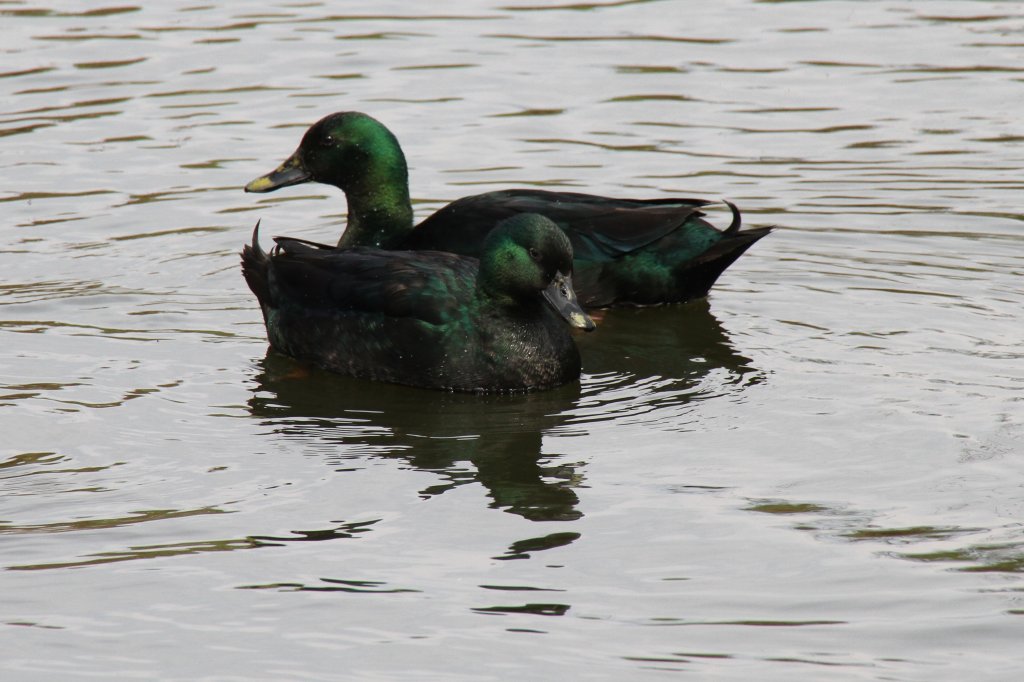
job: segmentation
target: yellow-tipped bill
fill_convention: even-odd
[[[579,304],[573,287],[571,276],[558,273],[550,285],[543,292],[544,297],[551,306],[572,326],[587,331],[591,331],[597,327]]]
[[[270,173],[257,178],[248,183],[245,187],[246,192],[260,193],[269,192],[288,186],[299,184],[310,181],[313,177],[303,166],[297,153],[290,157],[276,169]]]

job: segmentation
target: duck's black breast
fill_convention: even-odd
[[[543,301],[515,314],[486,306],[482,311],[476,328],[479,348],[484,352],[474,366],[488,368],[488,374],[500,378],[499,382],[509,387],[526,386],[537,389],[558,386],[578,379],[581,371],[581,359],[576,345],[564,320]]]

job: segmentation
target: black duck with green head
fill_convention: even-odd
[[[271,346],[282,353],[354,377],[451,391],[500,392],[551,388],[580,378],[580,358],[568,325],[591,331],[595,326],[577,302],[572,286],[572,250],[568,239],[551,221],[539,215],[520,215],[503,221],[486,236],[480,259],[434,251],[395,251],[369,247],[338,249],[287,238],[276,238],[276,247],[266,254],[258,245],[258,227],[242,254],[243,275],[260,303]]]
[[[574,247],[576,288],[583,306],[646,305],[684,301],[705,296],[722,272],[772,228],[740,230],[740,213],[731,203],[732,225],[721,232],[705,221],[701,208],[715,202],[683,198],[640,200],[611,198],[578,193],[523,189],[490,192],[463,198],[447,205],[413,228],[406,160],[396,137],[381,123],[361,112],[340,112],[321,119],[306,132],[298,149],[277,169],[248,183],[247,192],[269,192],[283,187],[312,181],[338,186],[348,200],[348,223],[337,247],[371,246],[388,249],[437,250],[479,257],[486,234],[499,221],[522,212],[545,215],[565,231]]]

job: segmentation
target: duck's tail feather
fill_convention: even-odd
[[[722,201],[728,206],[732,214],[732,220],[730,224],[723,232],[724,235],[731,235],[739,232],[742,224],[742,220],[741,213],[735,204],[727,200],[723,199]]]
[[[686,264],[686,275],[687,291],[681,300],[688,300],[705,296],[723,272],[751,247],[755,243],[773,231],[775,227],[771,226],[732,232],[732,226],[725,231],[723,238],[702,254]],[[738,216],[734,221],[738,223]]]
[[[270,304],[271,298],[268,276],[270,259],[259,245],[258,234],[260,224],[259,220],[254,229],[251,243],[244,246],[241,255],[242,273],[250,289],[256,296],[263,308]]]

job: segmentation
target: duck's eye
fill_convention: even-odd
[[[539,251],[533,247],[529,247],[528,251],[531,258],[536,261],[541,261],[541,255]]]

